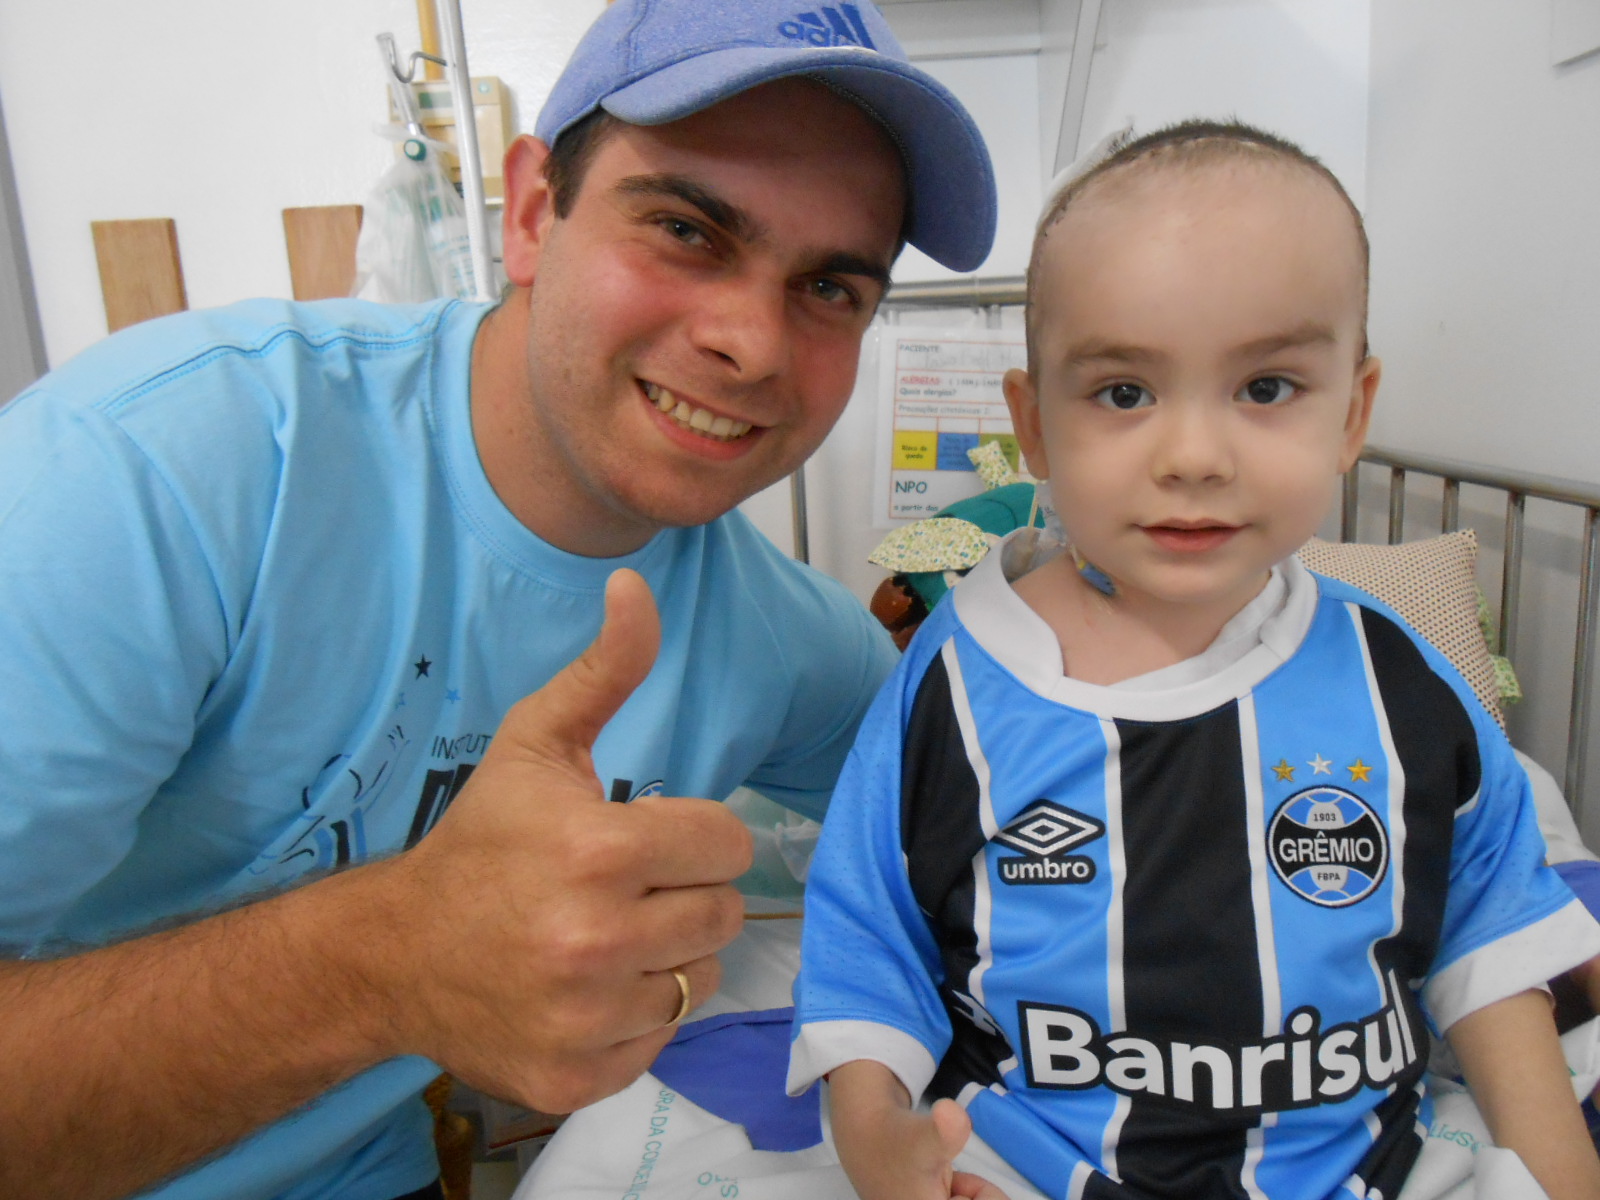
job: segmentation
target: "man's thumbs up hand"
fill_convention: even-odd
[[[717,802],[683,797],[650,797],[627,805],[607,803],[590,756],[595,737],[650,671],[659,645],[660,623],[647,584],[632,571],[618,571],[607,585],[605,623],[594,643],[539,691],[514,705],[467,784],[434,829],[411,851],[374,868],[387,873],[389,947],[381,957],[392,995],[387,1053],[422,1053],[479,1090],[547,1111],[564,1112],[620,1090],[645,1070],[668,1039],[683,995],[673,969],[681,969],[696,1004],[715,991],[720,975],[715,955],[742,927],[743,901],[729,883],[749,867],[752,846],[745,826]]]
[[[593,787],[599,799],[605,799],[593,767],[591,749],[602,729],[645,678],[653,666],[660,644],[660,619],[647,583],[633,570],[618,570],[607,580],[604,624],[594,642],[543,688],[511,708],[486,756],[512,756],[530,765],[573,768],[575,781]]]

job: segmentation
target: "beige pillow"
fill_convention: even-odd
[[[1385,602],[1454,664],[1490,713],[1504,726],[1495,666],[1479,620],[1475,566],[1477,543],[1473,530],[1463,530],[1423,540],[1393,545],[1328,542],[1314,538],[1297,553],[1304,564],[1312,570],[1349,583]]]

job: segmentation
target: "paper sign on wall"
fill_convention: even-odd
[[[1019,455],[1000,382],[1007,369],[1025,366],[1026,354],[1022,330],[966,330],[946,335],[923,330],[902,330],[885,329],[881,346],[877,437],[874,479],[874,524],[881,528],[929,516],[954,502],[985,490],[966,453],[988,441],[999,441],[1015,468]]]

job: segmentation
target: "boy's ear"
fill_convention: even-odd
[[[1040,420],[1037,393],[1031,376],[1020,368],[1011,368],[1003,376],[1002,389],[1011,415],[1014,433],[1029,471],[1036,479],[1043,480],[1049,478],[1049,467]]]
[[[1355,464],[1364,446],[1369,426],[1374,402],[1381,376],[1381,360],[1369,355],[1357,368],[1344,428],[1339,470],[1341,474],[1349,471]]]
[[[554,196],[544,172],[544,164],[550,152],[543,142],[529,135],[522,135],[515,139],[506,153],[503,172],[505,197],[503,212],[503,263],[507,278],[514,285],[526,287],[532,284],[545,238],[555,218]]]

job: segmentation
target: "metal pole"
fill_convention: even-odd
[[[1502,594],[1500,620],[1500,655],[1510,658],[1514,647],[1520,595],[1520,577],[1525,496],[1518,492],[1508,492],[1504,558],[1502,569]]]
[[[884,298],[881,309],[886,318],[899,308],[911,306],[943,307],[1023,305],[1026,300],[1025,278],[1021,276],[1002,276],[998,277],[967,277],[936,281],[893,284]]]
[[[1575,815],[1581,812],[1586,762],[1589,694],[1593,663],[1592,635],[1597,594],[1600,590],[1600,510],[1590,507],[1585,511],[1585,554],[1580,576],[1580,602],[1575,643],[1575,659],[1569,720],[1568,747],[1564,791],[1567,804]]]
[[[801,562],[809,564],[809,549],[806,492],[804,465],[802,464],[791,476],[791,492],[793,557]]]
[[[489,301],[497,299],[497,292],[487,224],[482,165],[459,0],[434,0],[443,41],[455,117],[456,151],[460,163],[469,240],[471,248],[477,299]]]
[[[1388,540],[1389,545],[1395,545],[1403,540],[1405,498],[1406,471],[1402,468],[1393,467],[1390,474]]]
[[[1095,41],[1098,33],[1102,0],[1081,0],[1070,62],[1060,130],[1053,169],[1057,173],[1075,160],[1079,153]]]
[[[1343,543],[1355,540],[1358,521],[1360,465],[1358,460],[1343,477],[1340,539]]]

